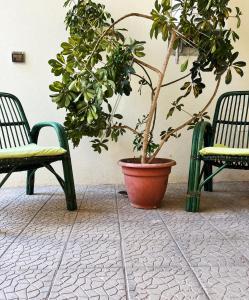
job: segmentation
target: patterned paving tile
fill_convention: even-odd
[[[116,240],[99,240],[91,239],[93,240],[86,239],[74,240],[70,239],[67,245],[63,258],[61,265],[64,268],[75,268],[79,266],[86,268],[90,268],[105,269],[116,267],[122,267],[122,260],[120,246],[120,242]]]
[[[108,213],[105,219],[105,214],[101,213],[91,212],[86,211],[78,214],[75,225],[73,229],[73,234],[71,235],[77,239],[92,239],[90,238],[99,239],[111,239],[111,240],[115,239],[120,240],[120,234],[119,225],[118,223],[117,214],[113,213]]]
[[[123,270],[119,268],[103,269],[90,269],[82,268],[72,269],[60,269],[58,273],[51,292],[49,299],[52,300],[58,299],[56,300],[83,299],[81,300],[90,299],[100,299],[107,300],[112,299],[119,300],[123,300],[127,299],[125,289],[124,275]]]
[[[15,270],[1,269],[0,272],[0,299],[6,300],[27,300],[31,299],[36,300],[42,300],[46,299],[46,297],[49,291],[54,272],[51,270],[18,270],[20,271]]]
[[[35,210],[22,210],[21,208],[17,209],[16,209],[10,207],[6,208],[0,212],[0,227],[2,232],[9,232],[18,234],[22,229],[26,225],[30,222],[33,217],[35,216],[36,212]]]
[[[113,185],[101,185],[97,186],[89,186],[87,189],[84,200],[79,208],[84,210],[87,209],[91,209],[102,213],[110,211],[114,211],[116,210],[115,191],[115,190]]]
[[[157,210],[151,210],[135,209],[131,206],[127,197],[117,194],[117,204],[119,215],[119,216],[121,223],[126,222],[143,222],[145,226],[145,223],[153,223],[159,221],[161,221]]]
[[[243,266],[225,267],[223,266],[215,267],[203,267],[193,268],[200,282],[207,292],[207,293],[211,300],[231,299],[234,300],[245,300],[249,299],[249,270],[248,266]]]
[[[47,210],[51,211],[54,210],[56,211],[61,210],[65,210],[66,208],[66,204],[65,197],[64,193],[61,188],[55,190],[53,196],[46,204],[43,208],[43,210]],[[77,186],[75,187],[76,191],[76,194],[78,206],[78,208],[83,200],[84,196],[87,186]]]
[[[240,253],[221,235],[217,231],[216,233],[212,232],[214,233],[207,234],[187,236],[181,237],[181,239],[177,239],[177,242],[181,250],[189,262],[191,266],[237,266],[235,265],[241,266],[249,263],[245,256]]]
[[[32,223],[23,231],[22,235],[18,236],[13,243],[9,246],[8,251],[3,254],[0,259],[0,269],[4,268],[5,269],[17,270],[25,268],[32,269],[44,269],[49,268],[56,269],[58,265],[64,246],[70,231],[70,227],[68,226],[57,224],[57,228],[55,225],[53,227],[48,225],[47,227],[44,223],[34,228]]]
[[[171,266],[181,266],[186,267],[187,265],[179,250],[173,241],[169,239],[165,240],[151,240],[147,239],[142,241],[138,240],[137,241],[133,240],[124,240],[124,254],[125,262],[126,266],[131,267],[139,266],[140,267],[152,267],[157,269],[166,267]]]
[[[127,198],[117,193],[123,186],[102,185],[98,186],[77,186],[77,194],[79,210],[74,212],[67,212],[63,192],[57,187],[40,187],[35,190],[36,194],[32,196],[23,195],[24,189],[0,189],[0,300],[27,299],[61,299],[139,300],[198,299],[196,300],[249,299],[249,252],[248,248],[249,238],[249,224],[248,217],[249,209],[247,184],[220,184],[216,193],[203,193],[201,213],[193,214],[184,212],[186,185],[170,185],[162,206],[159,210],[141,210],[132,208]]]
[[[134,222],[136,221],[128,222],[122,222],[121,225],[121,234],[123,239],[126,240],[142,241],[145,240],[162,240],[171,239],[170,235],[168,231],[163,222],[159,219],[158,220],[154,220],[149,222],[140,222],[142,221]]]
[[[249,247],[248,249],[249,241],[249,226],[248,217],[241,216],[241,219],[236,217],[234,220],[230,219],[229,222],[219,222],[214,222],[214,225],[224,237],[236,250],[244,255],[249,261]]]
[[[10,203],[14,201],[24,193],[24,188],[12,188],[14,189],[8,188],[1,188],[0,191],[0,210],[4,208],[10,204]]]
[[[129,293],[130,299],[143,300],[164,300],[169,299],[184,300],[182,299],[191,300],[203,300],[208,299],[204,291],[196,278],[190,270],[186,268],[174,267],[169,267],[167,268],[154,269],[146,268],[140,268],[128,269],[127,275],[128,279],[129,289]]]

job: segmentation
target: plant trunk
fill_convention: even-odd
[[[147,151],[149,140],[151,126],[157,103],[160,94],[161,86],[162,86],[165,74],[169,61],[170,57],[172,53],[174,44],[177,37],[176,33],[173,30],[172,33],[169,45],[167,51],[167,55],[166,55],[162,70],[159,75],[159,77],[157,85],[153,99],[148,116],[143,137],[143,141],[142,154],[141,163],[147,163]]]

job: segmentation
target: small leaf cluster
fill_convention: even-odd
[[[194,128],[198,122],[204,121],[206,120],[210,120],[210,117],[207,112],[203,112],[205,113],[199,114],[195,113],[193,116],[194,118],[193,120],[189,125],[187,129],[187,130],[191,130],[194,129]]]
[[[143,115],[141,119],[139,118],[136,125],[135,130],[139,133],[137,134],[136,134],[134,139],[133,142],[133,151],[139,152],[142,150],[143,144],[143,137],[144,131],[143,129],[146,123],[148,116],[149,115]],[[149,138],[147,150],[147,155],[150,156],[155,152],[159,145],[153,141],[153,137],[152,133],[151,133]]]
[[[163,139],[167,136],[173,137],[175,138],[179,138],[181,137],[181,133],[174,133],[174,131],[175,129],[171,127],[168,128],[168,129],[161,132],[160,135],[161,139]]]

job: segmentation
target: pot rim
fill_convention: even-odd
[[[152,164],[141,164],[139,158],[126,158],[118,161],[118,163],[121,167],[140,168],[145,168],[149,169],[156,168],[164,168],[171,167],[176,165],[176,161],[175,161],[171,159],[160,158],[156,158]]]

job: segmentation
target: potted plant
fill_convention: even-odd
[[[91,137],[92,146],[94,150],[100,153],[103,149],[108,150],[107,144],[109,140],[115,141],[128,130],[134,134],[133,146],[135,151],[140,153],[137,158],[124,159],[119,162],[123,169],[129,198],[133,206],[141,208],[154,208],[159,206],[160,201],[164,195],[171,167],[176,164],[173,160],[158,158],[158,154],[167,141],[172,137],[178,138],[182,129],[186,127],[190,129],[199,121],[208,118],[207,109],[215,98],[223,76],[227,84],[231,83],[233,71],[242,76],[245,63],[238,60],[238,53],[234,49],[234,44],[239,38],[238,34],[232,29],[228,27],[228,18],[235,18],[239,28],[241,12],[237,6],[233,11],[229,6],[229,0],[211,0],[207,1],[191,0],[156,0],[150,15],[134,12],[123,16],[115,21],[102,4],[97,3],[91,0],[67,0],[64,5],[69,8],[65,21],[70,35],[67,42],[61,44],[62,50],[55,59],[51,59],[49,63],[55,76],[61,76],[59,80],[50,85],[50,90],[54,92],[51,96],[57,107],[66,109],[65,127],[69,138],[76,147],[83,136]],[[145,42],[127,38],[126,29],[120,27],[120,23],[126,18],[143,18],[152,24],[150,33],[151,38],[160,38],[165,44],[165,51],[162,55],[163,66],[159,69],[144,61],[144,46]],[[142,87],[147,86],[151,92],[149,112],[142,112],[135,128],[121,122],[122,116],[116,112],[121,95],[129,96],[132,90],[131,83],[131,77],[137,77]],[[158,113],[158,101],[161,89],[183,79],[182,95],[173,101],[168,112],[164,112],[168,119],[173,116],[175,111],[180,111],[189,115],[187,120],[175,128],[170,127],[157,134],[160,140],[156,141],[155,125]],[[177,55],[179,46],[182,42],[186,45],[196,49],[196,55],[191,64],[187,58],[179,68],[187,74],[165,85],[164,80],[169,61],[173,54]],[[202,74],[207,71],[213,74],[216,82],[213,93],[202,109],[194,112],[186,112],[184,105],[185,98],[193,94],[192,98],[196,98],[204,91],[205,85]],[[151,72],[157,73],[158,79],[155,84],[151,77]],[[112,100],[114,95],[118,96],[116,101]]]

